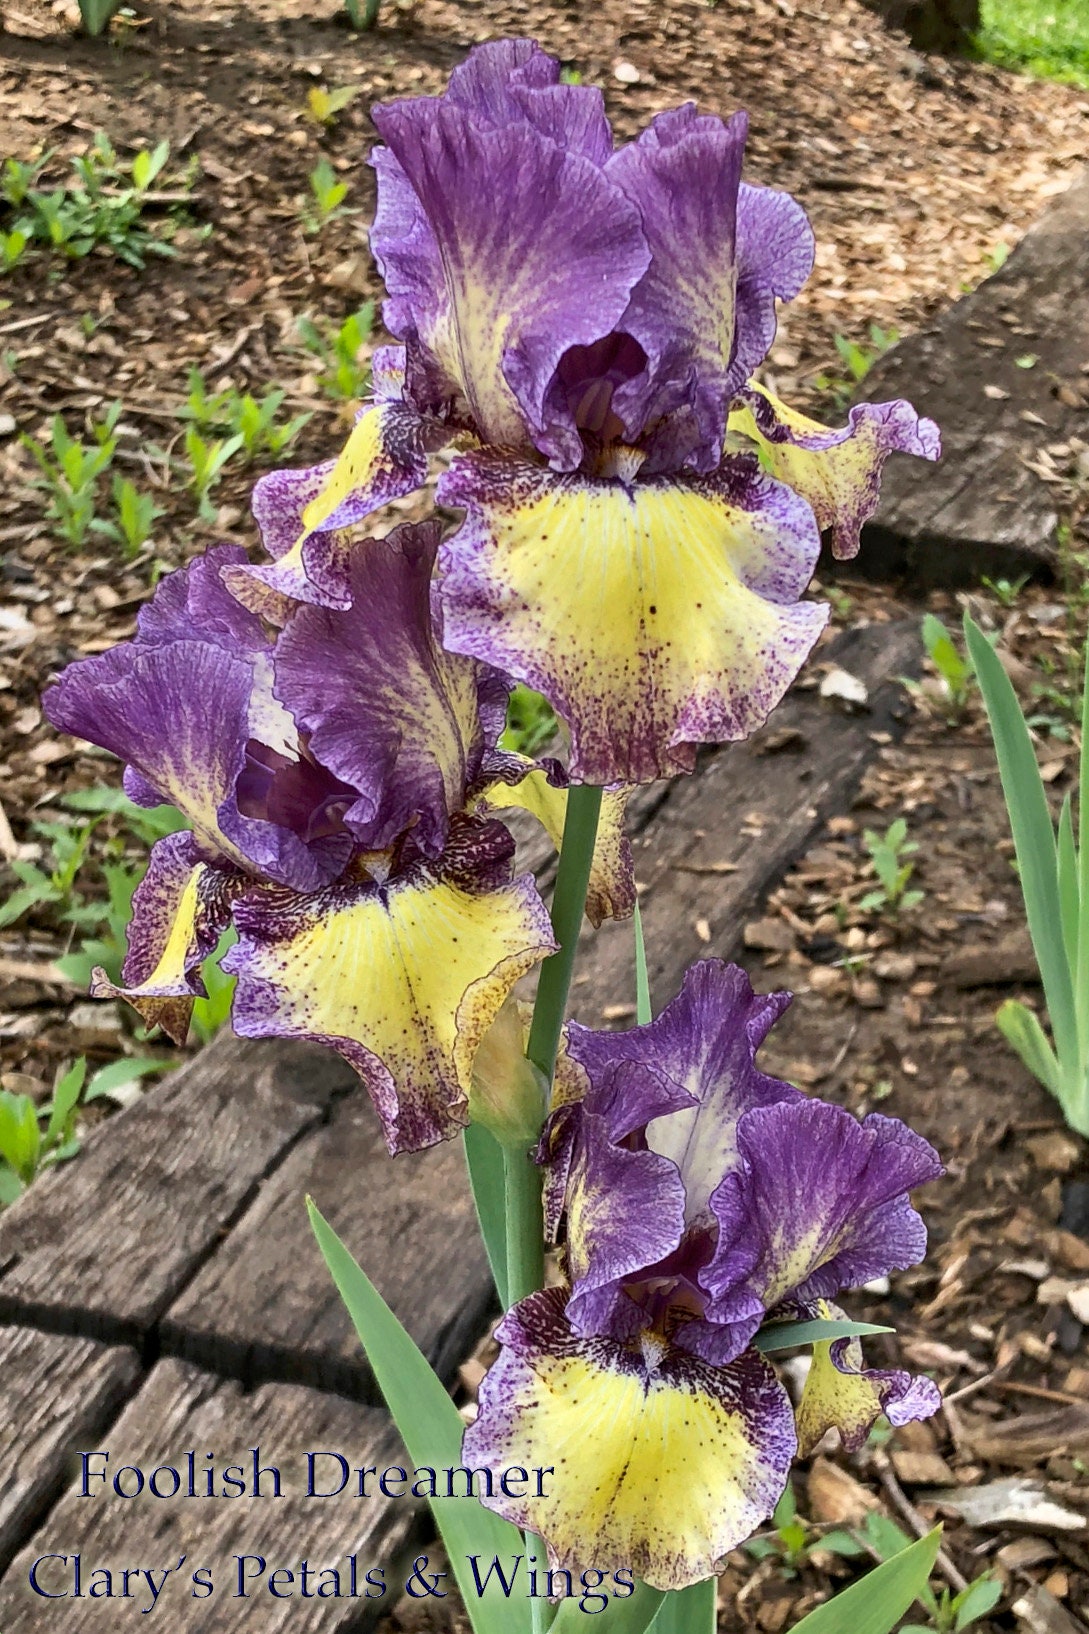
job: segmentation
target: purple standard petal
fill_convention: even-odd
[[[335,875],[347,858],[347,840],[323,834],[312,843],[258,811],[247,816],[236,797],[256,744],[274,752],[284,763],[298,758],[297,737],[292,720],[274,700],[269,687],[268,644],[258,620],[233,601],[217,575],[246,558],[238,547],[221,547],[183,571],[165,578],[139,619],[136,639],[68,667],[43,697],[43,708],[54,726],[101,745],[126,762],[125,789],[141,803],[164,801],[176,804],[212,855],[221,855],[237,867],[299,889],[314,889]]]
[[[514,38],[486,43],[472,50],[464,62],[453,69],[444,99],[462,106],[479,121],[500,128],[523,119],[560,146],[588,158],[600,167],[612,152],[612,133],[605,112],[603,95],[599,87],[561,84],[561,64],[531,40]]]
[[[478,1417],[465,1433],[462,1456],[466,1466],[490,1471],[496,1479],[485,1505],[544,1539],[552,1566],[574,1570],[627,1568],[656,1588],[677,1589],[715,1573],[725,1553],[739,1544],[771,1513],[781,1493],[797,1446],[789,1403],[768,1362],[752,1350],[725,1368],[713,1368],[648,1333],[639,1345],[575,1335],[567,1319],[561,1290],[549,1290],[526,1298],[510,1311],[498,1331],[501,1353],[481,1385]],[[543,1475],[526,1496],[512,1496],[501,1474],[519,1466]]]
[[[486,742],[479,704],[483,693],[493,742],[502,725],[507,689],[497,676],[476,661],[445,652],[432,612],[431,575],[441,530],[437,521],[396,528],[384,542],[368,541],[351,560],[346,585],[352,604],[344,611],[312,606],[300,608],[277,641],[274,660],[276,692],[307,736],[310,753],[356,793],[343,819],[360,844],[371,850],[385,850],[410,827],[421,852],[437,858],[446,842],[450,814],[461,809],[480,768]]]
[[[729,382],[731,391],[737,391],[768,354],[776,331],[776,300],[791,301],[798,293],[813,270],[815,239],[803,208],[788,194],[772,189],[741,184],[737,209],[737,275],[734,352]]]
[[[647,422],[673,410],[682,398],[693,416],[692,447],[684,451],[699,470],[712,470],[719,463],[732,387],[737,271],[735,218],[748,116],[739,112],[726,124],[715,116],[697,114],[694,103],[658,115],[637,140],[616,152],[605,172],[639,208],[653,258],[618,326],[639,341],[648,359],[648,371],[619,386],[613,400],[630,442],[638,439]]]
[[[769,1310],[789,1296],[800,1301],[831,1297],[839,1291],[919,1262],[926,1252],[926,1229],[908,1197],[909,1190],[944,1173],[938,1156],[927,1142],[900,1121],[873,1113],[861,1123],[840,1107],[817,1101],[802,1100],[750,1110],[737,1125],[741,1167],[727,1174],[712,1197],[710,1206],[720,1225],[716,1255],[701,1279],[712,1297],[708,1316],[718,1322],[748,1321],[759,1310]]]
[[[557,424],[546,423],[545,400],[556,366],[568,347],[593,343],[613,330],[649,260],[638,211],[604,175],[596,160],[561,144],[544,129],[565,133],[564,106],[587,107],[586,97],[564,98],[565,87],[516,95],[493,79],[474,92],[479,77],[475,66],[454,96],[394,102],[374,109],[373,120],[419,200],[422,214],[413,213],[397,174],[384,158],[377,159],[380,191],[385,187],[389,202],[372,243],[393,297],[387,316],[402,339],[415,333],[464,394],[479,432],[491,443],[525,448],[531,439],[545,452],[573,467],[582,458],[582,444],[569,417]],[[544,94],[549,113],[535,122],[524,109]],[[580,111],[574,123],[589,130]]]
[[[598,1098],[616,1078],[629,1085],[629,1097],[635,1085],[621,1067],[642,1066],[683,1092],[673,1108],[646,1109],[646,1144],[677,1168],[685,1188],[685,1220],[688,1225],[707,1217],[711,1196],[725,1174],[738,1164],[737,1123],[750,1109],[805,1100],[795,1088],[758,1070],[754,1056],[771,1028],[790,1003],[790,994],[756,995],[744,970],[710,959],[688,968],[681,991],[651,1024],[620,1032],[595,1032],[571,1023],[568,1050],[588,1075],[591,1087],[586,1106],[598,1110]],[[631,1122],[612,1138],[621,1139],[636,1126]]]
[[[284,600],[345,608],[350,603],[349,570],[355,547],[349,531],[380,507],[421,487],[427,478],[427,453],[448,436],[445,426],[425,421],[412,406],[398,401],[382,401],[362,410],[339,457],[307,469],[275,471],[261,478],[253,489],[252,506],[266,549],[274,559],[273,565],[253,566],[246,561],[226,569],[223,577],[237,600],[261,615],[279,618]]]
[[[786,690],[827,620],[827,608],[800,599],[819,553],[819,534],[810,505],[759,472],[751,456],[727,461],[710,477],[636,482],[558,475],[527,462],[484,451],[460,456],[439,483],[439,502],[466,508],[466,521],[440,551],[440,594],[446,615],[444,641],[450,649],[480,658],[542,692],[571,729],[571,779],[587,783],[642,782],[693,768],[697,744],[745,738],[762,723]]]
[[[614,1143],[606,1119],[583,1108],[566,1190],[568,1268],[572,1286],[569,1315],[574,1331],[584,1334],[605,1333],[624,1339],[639,1327],[640,1313],[635,1305],[622,1297],[621,1282],[667,1259],[680,1245],[684,1231],[684,1185],[674,1165],[653,1152],[628,1150]]]

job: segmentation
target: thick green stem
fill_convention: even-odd
[[[528,1057],[551,1085],[564,1018],[586,898],[602,797],[601,788],[578,786],[570,788],[551,915],[558,951],[544,962],[540,976],[527,1050]],[[544,1281],[544,1235],[540,1175],[526,1148],[504,1149],[508,1301],[512,1304],[541,1288]],[[547,1599],[531,1600],[532,1634],[546,1634],[554,1615]],[[546,1549],[532,1533],[526,1533],[526,1551],[544,1566]]]
[[[543,962],[526,1054],[550,1082],[553,1074],[584,910],[603,790],[586,784],[570,788],[551,916],[559,950]]]
[[[507,1307],[512,1305],[544,1285],[544,1228],[540,1174],[528,1151],[520,1147],[504,1148],[505,1211],[507,1251]]]

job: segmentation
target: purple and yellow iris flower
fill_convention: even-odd
[[[223,580],[246,563],[243,550],[225,545],[163,580],[130,642],[70,666],[45,696],[44,709],[55,726],[103,746],[125,761],[125,790],[138,804],[174,803],[191,828],[158,841],[136,895],[122,988],[96,971],[94,993],[127,998],[145,1019],[184,1041],[203,962],[232,922],[239,937],[223,965],[237,976],[232,1023],[241,1036],[291,1036],[328,1043],[352,1063],[373,1095],[392,1151],[422,1147],[454,1134],[465,1123],[475,1050],[516,981],[555,947],[548,916],[531,876],[513,877],[514,838],[492,811],[527,803],[554,830],[562,825],[566,788],[555,763],[538,764],[497,748],[510,685],[488,665],[446,651],[431,587],[439,524],[426,522],[359,547],[346,567],[344,608],[298,604],[276,637],[228,591]],[[632,911],[631,861],[621,836],[624,790],[609,794],[590,907],[595,916]]]
[[[386,283],[385,323],[402,344],[376,356],[374,403],[362,413],[339,460],[305,471],[275,473],[258,485],[254,507],[274,563],[233,573],[235,592],[262,610],[279,595],[343,607],[352,528],[378,506],[423,484],[430,450],[454,438],[461,448],[438,484],[439,502],[464,512],[464,522],[439,552],[439,586],[447,647],[490,664],[544,693],[569,730],[574,781],[637,783],[692,768],[697,745],[747,737],[777,703],[821,632],[828,610],[803,598],[826,528],[837,556],[853,556],[891,450],[937,458],[938,430],[903,402],[860,406],[843,430],[830,430],[792,411],[752,378],[774,339],[776,301],[795,297],[813,266],[813,236],[803,211],[786,193],[741,182],[746,115],[724,121],[687,105],[658,115],[636,141],[616,148],[598,88],[560,83],[560,65],[527,39],[481,45],[452,73],[446,93],[376,107],[378,206],[370,243]]]
[[[860,1122],[840,1107],[811,1099],[758,1069],[755,1054],[789,995],[756,996],[742,970],[710,960],[690,968],[679,996],[651,1024],[620,1033],[599,1033],[570,1024],[559,1098],[541,1143],[549,1224],[565,1223],[566,1286],[530,1295],[511,1310],[498,1331],[501,1354],[481,1387],[479,1417],[465,1434],[465,1462],[490,1468],[554,1466],[547,1498],[484,1500],[508,1519],[541,1535],[556,1566],[630,1567],[652,1586],[673,1590],[704,1578],[774,1510],[796,1452],[807,1454],[832,1426],[855,1448],[880,1412],[896,1425],[934,1413],[940,1401],[932,1382],[897,1370],[865,1369],[858,1339],[818,1344],[797,1416],[771,1365],[753,1342],[765,1322],[837,1314],[834,1295],[922,1259],[927,1233],[907,1194],[943,1171],[933,1148],[899,1121],[874,1114]]]

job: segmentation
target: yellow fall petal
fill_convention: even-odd
[[[373,1095],[392,1150],[417,1149],[451,1135],[464,1125],[474,1054],[514,983],[555,947],[547,914],[530,878],[475,895],[421,870],[387,886],[335,887],[306,899],[270,892],[236,912],[241,937],[226,966],[239,976],[234,1028],[245,1036],[283,1035],[312,1038],[330,1044],[355,1066]]]
[[[769,1366],[752,1351],[725,1367],[715,1367],[646,1335],[643,1353],[609,1340],[557,1340],[544,1327],[538,1343],[506,1348],[485,1382],[479,1419],[465,1437],[464,1460],[491,1468],[553,1468],[544,1496],[515,1501],[487,1500],[488,1506],[544,1538],[554,1564],[609,1570],[623,1565],[654,1587],[675,1590],[713,1574],[721,1558],[767,1518],[781,1494],[795,1445],[789,1403]],[[531,1300],[516,1308],[515,1323],[530,1306],[526,1327],[533,1321]],[[534,1296],[537,1307],[547,1309],[548,1296]]]
[[[889,453],[897,450],[936,460],[940,447],[937,429],[931,421],[919,417],[906,401],[857,405],[851,409],[847,428],[832,429],[787,406],[767,388],[753,381],[730,414],[728,428],[756,445],[764,468],[810,503],[821,528],[833,529],[833,550],[836,557],[849,558],[857,553],[861,527],[877,508],[882,468]]]
[[[784,487],[743,467],[719,478],[635,483],[562,477],[515,460],[481,454],[465,456],[446,477],[441,497],[470,511],[465,527],[443,548],[441,581],[447,646],[484,658],[544,693],[571,729],[573,777],[590,783],[642,782],[692,768],[696,743],[742,738],[760,725],[785,691],[827,620],[827,608],[798,601],[816,561],[819,541],[811,510]]]

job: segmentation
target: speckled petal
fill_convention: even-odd
[[[902,1369],[866,1369],[860,1340],[856,1337],[815,1345],[796,1418],[800,1457],[808,1457],[829,1429],[838,1429],[843,1447],[852,1452],[862,1448],[877,1417],[883,1415],[895,1426],[931,1417],[941,1406],[941,1394],[929,1377],[913,1375]],[[828,1319],[842,1318],[843,1312],[820,1301],[811,1314]]]
[[[743,1115],[736,1132],[741,1166],[727,1174],[710,1201],[720,1229],[715,1257],[700,1278],[712,1296],[709,1315],[718,1323],[745,1321],[791,1297],[802,1302],[834,1296],[838,1291],[919,1262],[926,1252],[926,1230],[907,1193],[913,1188],[942,1174],[942,1164],[931,1146],[902,1122],[873,1113],[861,1123],[842,1108],[813,1099],[756,1108]]]
[[[940,434],[933,421],[919,416],[905,400],[854,405],[845,428],[832,430],[788,407],[764,387],[750,381],[730,415],[730,428],[758,445],[765,468],[809,502],[822,529],[831,529],[833,554],[840,559],[853,558],[858,553],[861,528],[877,508],[882,468],[890,452],[903,452],[936,461],[940,455]]]
[[[348,567],[354,549],[350,530],[380,507],[421,487],[427,478],[427,453],[445,433],[425,423],[413,408],[399,401],[380,402],[362,411],[339,457],[307,469],[273,471],[257,481],[251,502],[265,548],[274,559],[272,566],[243,563],[224,570],[224,578],[237,600],[259,614],[278,613],[282,599],[344,608],[349,605]]]
[[[231,899],[249,883],[242,874],[203,861],[191,834],[181,831],[159,840],[151,851],[146,874],[134,893],[132,918],[128,931],[128,950],[120,986],[114,984],[100,967],[93,970],[91,996],[127,999],[148,1026],[158,1025],[178,1046],[185,1043],[195,996],[206,996],[199,970],[229,922]]]
[[[769,1030],[791,1002],[789,993],[755,994],[744,969],[711,959],[689,967],[680,992],[650,1024],[621,1031],[595,1031],[573,1023],[568,1028],[568,1054],[585,1070],[590,1086],[586,1105],[599,1111],[622,1068],[647,1068],[679,1090],[677,1107],[663,1113],[648,1101],[640,1118],[632,1108],[620,1121],[613,1119],[613,1139],[625,1139],[638,1122],[645,1126],[647,1146],[675,1165],[684,1183],[686,1223],[707,1219],[711,1195],[726,1173],[738,1164],[737,1121],[751,1108],[804,1099],[795,1088],[758,1070],[754,1059]]]
[[[268,640],[258,619],[235,602],[219,576],[246,561],[244,550],[222,546],[161,582],[151,603],[141,612],[136,638],[69,667],[43,697],[43,708],[54,725],[101,745],[126,762],[125,789],[139,804],[170,802],[178,807],[209,850],[242,869],[300,890],[312,890],[335,876],[348,856],[344,839],[327,833],[311,839],[305,817],[297,830],[269,819],[263,810],[242,810],[238,796],[257,745],[290,762],[299,752],[294,722],[272,695]]]
[[[159,801],[175,804],[209,846],[244,868],[247,859],[221,831],[219,810],[232,794],[245,763],[254,668],[252,653],[215,639],[208,641],[192,622],[184,635],[163,636],[157,608],[146,624],[154,632],[151,639],[137,638],[68,667],[43,697],[43,709],[54,726],[106,748],[133,768]],[[163,580],[169,598],[183,587],[172,583],[180,574]]]
[[[462,1457],[467,1465],[499,1472],[514,1467],[549,1469],[543,1497],[507,1498],[497,1491],[484,1504],[544,1539],[552,1565],[574,1569],[625,1567],[656,1588],[678,1589],[712,1574],[724,1555],[746,1539],[770,1514],[783,1489],[796,1444],[790,1405],[770,1366],[752,1350],[725,1368],[715,1368],[650,1338],[641,1347],[574,1335],[566,1319],[560,1290],[534,1294],[513,1308],[499,1329],[500,1356],[481,1385],[479,1416],[465,1434]]]
[[[306,898],[275,892],[254,893],[234,909],[240,939],[223,966],[238,976],[234,1010],[235,1031],[246,1037],[299,1037],[330,1045],[349,1061],[369,1089],[381,1118],[391,1152],[419,1149],[451,1136],[467,1122],[467,1102],[474,1052],[515,982],[555,947],[547,915],[530,877],[476,895],[421,865],[384,884],[340,885]]]
[[[731,390],[738,390],[768,354],[776,332],[776,300],[788,302],[797,295],[812,271],[815,251],[814,236],[803,208],[786,192],[742,183],[738,193],[736,238],[737,278],[734,351],[729,382]]]
[[[439,554],[446,646],[485,660],[542,692],[571,729],[571,779],[587,783],[644,782],[693,768],[697,744],[742,739],[761,725],[795,676],[827,619],[827,608],[799,601],[820,550],[818,531],[810,507],[744,459],[726,463],[713,477],[635,484],[558,476],[522,461],[484,452],[461,456],[439,484],[440,503],[466,507],[467,520]]]
[[[634,442],[648,422],[674,406],[681,386],[695,422],[692,448],[686,451],[698,470],[711,470],[719,463],[730,395],[737,271],[735,237],[737,201],[748,116],[739,112],[727,123],[687,105],[658,114],[637,140],[616,151],[605,172],[639,206],[653,261],[634,291],[620,327],[639,341],[647,355],[648,369],[614,394],[613,405]]]
[[[398,179],[398,202],[389,206],[398,231],[379,231],[375,249],[398,304],[390,314],[402,339],[414,329],[463,393],[480,434],[491,443],[524,448],[533,437],[544,451],[575,465],[582,452],[572,425],[546,425],[545,400],[556,366],[567,347],[591,343],[612,331],[649,259],[638,211],[604,175],[598,163],[544,133],[506,89],[499,89],[482,110],[480,95],[422,98],[384,104],[372,110],[375,123],[419,201],[421,213],[412,215]],[[397,179],[387,161],[377,160],[380,188]],[[436,294],[437,265],[441,266],[442,294]]]
[[[586,914],[596,929],[606,918],[623,919],[631,916],[635,901],[635,880],[630,846],[624,835],[624,817],[631,789],[621,785],[604,791],[586,900]],[[522,777],[494,783],[485,789],[480,799],[484,809],[501,811],[514,807],[527,810],[540,822],[558,851],[561,845],[569,790],[553,782],[546,770],[525,759]]]
[[[639,1314],[631,1301],[621,1299],[622,1281],[664,1260],[679,1247],[684,1230],[685,1188],[675,1165],[653,1152],[628,1149],[611,1141],[606,1118],[583,1110],[566,1189],[567,1227],[567,1260],[572,1289],[568,1317],[579,1333],[609,1333],[623,1338]]]
[[[352,603],[347,610],[301,607],[277,641],[275,658],[276,690],[307,738],[310,752],[358,795],[343,817],[360,844],[369,850],[384,850],[410,827],[422,852],[438,858],[446,841],[451,813],[461,810],[486,746],[480,711],[481,692],[501,694],[500,720],[507,688],[479,662],[446,652],[432,612],[431,575],[441,529],[437,521],[397,528],[382,542],[371,542],[350,562],[346,586]]]

